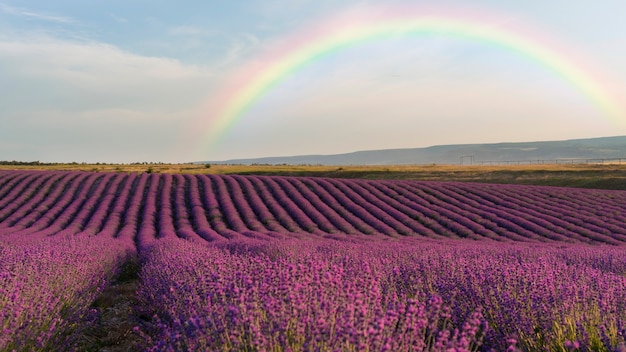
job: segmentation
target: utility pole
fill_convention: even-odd
[[[464,156],[460,156],[459,160],[461,165],[464,165],[464,159],[468,158],[469,160],[469,165],[473,165],[474,161],[474,155],[466,155]]]

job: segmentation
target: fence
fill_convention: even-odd
[[[626,163],[626,157],[622,158],[573,158],[551,159],[518,160],[497,160],[485,161],[475,160],[474,156],[461,156],[458,162],[462,165],[521,165],[544,164],[621,164]]]

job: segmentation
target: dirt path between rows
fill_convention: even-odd
[[[83,331],[78,344],[81,351],[118,352],[140,351],[145,349],[145,342],[139,333],[135,331],[135,326],[141,326],[145,321],[137,313],[138,299],[136,293],[139,281],[139,274],[140,268],[137,260],[133,259],[123,265],[120,275],[97,297],[92,306],[96,311],[97,320]]]

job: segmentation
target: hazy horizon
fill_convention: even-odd
[[[0,0],[0,93],[0,160],[59,162],[183,162],[297,155],[349,153],[353,151],[427,147],[436,145],[561,140],[626,135],[626,37],[626,23],[621,19],[626,3],[608,0],[600,6],[584,1],[554,1],[547,3],[476,1],[470,7],[461,1],[443,1],[434,8],[426,1],[325,1],[235,1],[226,3],[94,1],[90,3]],[[465,26],[461,29],[432,30],[425,34],[385,36],[355,40],[312,53],[289,66],[287,60],[300,50],[339,35],[344,28],[366,29],[378,23],[395,23],[400,18],[431,18]],[[466,25],[484,24],[489,32],[511,34],[503,40],[466,33]],[[256,79],[273,69],[277,72],[262,84]]]
[[[559,140],[540,140],[518,141],[511,142],[509,141],[502,141],[479,143],[462,143],[440,144],[430,145],[419,147],[393,148],[375,149],[370,149],[352,150],[334,153],[324,154],[317,153],[305,154],[295,154],[273,155],[266,155],[258,157],[246,157],[216,160],[196,160],[192,162],[222,162],[234,160],[267,159],[278,158],[307,157],[305,156],[328,156],[343,155],[355,153],[384,151],[395,150],[404,150],[425,149],[439,147],[449,147],[465,145],[472,146],[485,145],[514,144],[518,143],[522,144],[529,143],[558,142],[572,140],[580,140],[600,138],[613,138],[626,137],[626,136],[600,136],[585,138],[579,138]]]

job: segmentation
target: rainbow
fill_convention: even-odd
[[[548,40],[538,40],[527,30],[512,29],[507,26],[496,24],[502,21],[500,16],[472,16],[464,13],[460,15],[422,13],[417,10],[417,14],[407,16],[406,14],[392,15],[378,13],[374,16],[363,16],[355,20],[354,16],[340,16],[317,27],[313,30],[295,35],[290,43],[274,53],[243,70],[239,80],[234,80],[224,96],[220,97],[222,103],[215,116],[209,122],[208,135],[206,139],[210,145],[216,145],[221,137],[233,126],[269,91],[295,72],[333,52],[349,47],[372,41],[411,36],[427,36],[436,35],[478,41],[487,45],[503,48],[540,65],[567,82],[585,96],[609,118],[623,123],[625,115],[621,106],[599,79],[595,78],[585,66],[574,61],[573,57]]]

